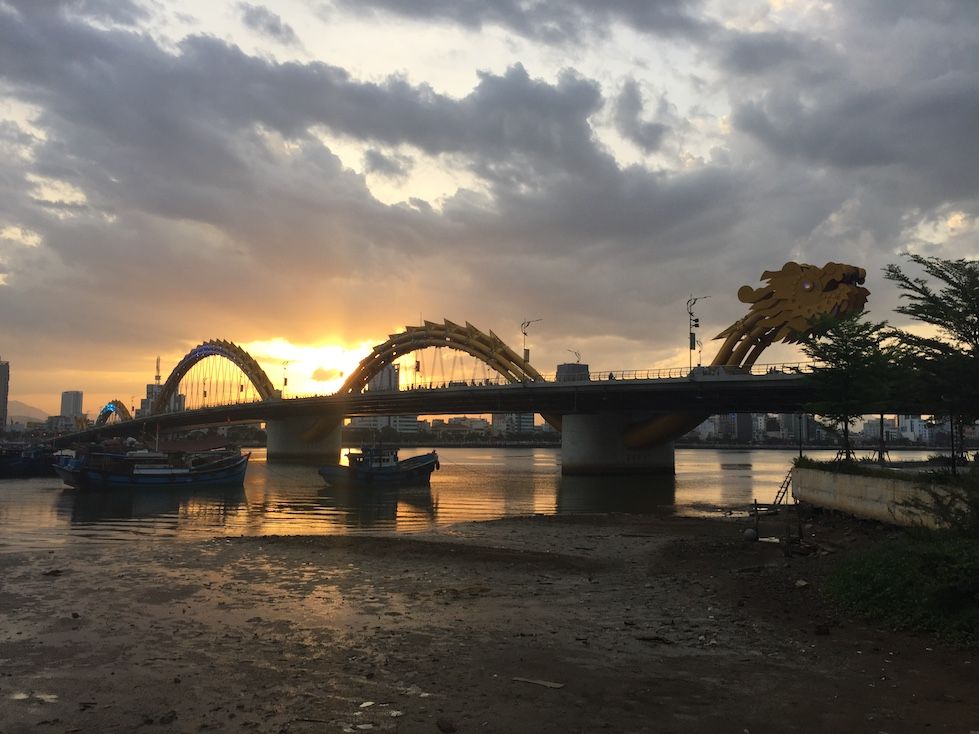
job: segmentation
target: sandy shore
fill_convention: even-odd
[[[509,520],[461,525],[411,537],[295,537],[77,546],[40,554],[0,554],[0,732],[361,732],[592,732],[967,732],[979,730],[979,656],[923,637],[882,631],[836,614],[821,594],[822,579],[835,560],[884,531],[851,524],[809,526],[807,536],[822,549],[813,555],[785,557],[779,544],[743,542],[741,525],[733,521],[623,516]],[[785,520],[769,520],[768,532],[780,532]]]

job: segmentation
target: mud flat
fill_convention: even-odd
[[[979,729],[979,655],[931,639],[879,630],[836,613],[820,591],[826,572],[840,557],[885,531],[871,525],[818,523],[806,529],[817,553],[786,557],[778,543],[744,543],[741,524],[730,520],[621,516],[567,517],[542,517],[460,525],[414,536],[248,538],[69,546],[45,553],[0,553],[0,731],[5,732],[484,732],[967,732]]]

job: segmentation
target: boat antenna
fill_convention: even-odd
[[[572,349],[568,349],[567,351],[568,351],[575,355],[576,359],[576,363],[580,363],[581,356],[580,352]]]

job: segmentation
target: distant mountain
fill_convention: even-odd
[[[7,409],[8,417],[8,421],[12,419],[19,422],[24,419],[32,421],[45,420],[48,416],[47,412],[16,400],[9,400]]]

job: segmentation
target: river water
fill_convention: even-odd
[[[676,477],[562,477],[559,449],[484,449],[438,449],[442,469],[433,474],[430,488],[358,489],[327,486],[313,467],[267,463],[264,449],[253,450],[244,486],[238,490],[116,492],[104,493],[79,492],[63,486],[59,479],[0,480],[0,551],[43,549],[93,542],[121,542],[160,539],[198,539],[224,535],[327,534],[378,532],[414,532],[457,522],[539,514],[600,513],[613,512],[703,514],[743,510],[755,499],[770,503],[797,453],[791,450],[676,449]],[[831,458],[835,452],[806,451],[812,458]],[[927,452],[901,452],[902,459],[924,458]],[[401,459],[425,451],[402,450]]]

